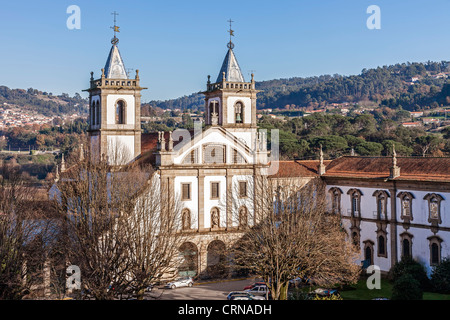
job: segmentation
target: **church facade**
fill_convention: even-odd
[[[213,271],[218,262],[221,251],[242,235],[242,226],[256,224],[254,179],[275,163],[277,170],[272,176],[279,179],[298,178],[302,184],[313,178],[320,177],[325,181],[330,212],[341,215],[344,226],[351,238],[361,249],[361,263],[366,266],[374,264],[386,272],[406,254],[423,262],[428,270],[450,254],[450,207],[447,203],[450,195],[450,158],[425,158],[365,157],[351,156],[325,161],[322,155],[318,161],[270,161],[266,134],[258,130],[256,114],[256,91],[253,73],[249,82],[245,81],[230,42],[225,58],[215,81],[208,76],[205,92],[205,129],[197,125],[194,130],[141,134],[140,109],[141,88],[138,70],[133,80],[129,78],[116,42],[112,47],[100,78],[96,79],[91,75],[89,93],[90,112],[89,119],[90,150],[95,157],[106,157],[111,164],[139,161],[151,163],[160,182],[181,204],[181,232],[188,234],[190,239],[179,249],[186,254],[186,263],[180,271],[188,275],[204,275]],[[116,154],[118,144],[123,152]]]

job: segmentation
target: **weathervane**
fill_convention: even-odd
[[[119,40],[116,36],[116,33],[119,32],[119,28],[116,24],[116,16],[119,15],[115,10],[114,12],[110,14],[114,15],[114,26],[109,28],[114,29],[114,37],[111,41],[112,44],[115,45],[119,42]]]
[[[229,31],[228,31],[230,35],[230,40],[228,44],[227,43],[227,47],[230,49],[233,49],[234,47],[234,45],[231,40],[232,39],[231,37],[234,36],[234,30],[231,29],[232,23],[233,22],[231,19],[227,21],[230,23],[230,27]]]

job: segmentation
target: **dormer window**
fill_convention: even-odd
[[[243,123],[243,104],[241,102],[237,102],[235,105],[235,123]]]

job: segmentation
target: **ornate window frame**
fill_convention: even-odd
[[[413,194],[409,192],[400,192],[397,196],[400,200],[400,213],[401,213],[400,217],[404,222],[409,223],[411,222],[409,221],[413,221],[413,217],[412,202],[415,198]],[[405,209],[408,208],[409,212],[410,213],[406,214]],[[408,207],[405,208],[406,203]]]
[[[441,243],[444,241],[438,236],[434,235],[427,238],[429,241],[430,262],[430,266],[432,266],[439,265],[441,261],[441,255],[442,247]],[[437,260],[436,262],[433,256],[433,246],[437,246]]]
[[[428,220],[432,225],[433,226],[437,226],[442,223],[441,216],[441,203],[444,199],[441,195],[434,193],[428,193],[423,199],[428,201]]]
[[[328,191],[331,197],[331,207],[332,213],[336,214],[340,214],[341,212],[341,196],[343,193],[341,189],[337,187],[333,187],[328,190]]]
[[[353,188],[348,190],[347,194],[350,195],[351,209],[351,216],[354,218],[361,218],[361,198],[364,194],[358,189]]]
[[[388,202],[387,201],[390,196],[388,192],[384,190],[376,190],[373,194],[373,195],[376,199],[376,208],[377,206],[376,216],[378,220],[387,220],[388,218],[387,212],[388,214],[387,206]]]
[[[364,246],[364,250],[363,252],[364,256],[364,260],[367,260],[367,250],[370,249],[371,253],[370,260],[371,264],[370,262],[369,266],[374,264],[374,242],[371,240],[364,240],[363,242]]]
[[[401,257],[405,257],[405,246],[404,248],[405,241],[409,241],[408,256],[412,258],[413,257],[412,252],[412,247],[413,243],[412,238],[413,240],[413,235],[407,232],[403,232],[400,236],[401,242],[400,241],[401,247]]]

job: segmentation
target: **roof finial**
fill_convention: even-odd
[[[230,49],[233,49],[234,47],[234,45],[232,41],[231,40],[232,38],[231,37],[234,36],[234,30],[231,29],[233,20],[231,20],[231,17],[228,21],[230,25],[230,27],[229,31],[228,31],[230,35],[230,40],[228,44],[227,43],[227,47]]]
[[[114,15],[114,26],[109,28],[114,29],[114,36],[111,42],[114,45],[118,45],[116,44],[120,41],[119,40],[116,36],[116,33],[121,31],[119,29],[119,28],[116,24],[116,16],[119,15],[115,10],[114,12],[110,14]]]
[[[65,172],[66,169],[64,157],[64,153],[62,153],[61,164],[61,173]]]
[[[396,178],[400,176],[400,167],[397,166],[397,161],[395,148],[395,144],[393,144],[392,161],[392,166],[390,169],[390,177],[388,178],[392,179]]]
[[[319,175],[323,175],[325,172],[324,158],[323,155],[322,144],[320,144],[320,150],[319,155],[320,157],[319,162],[319,166],[318,171]]]
[[[393,144],[393,151],[392,155],[393,159],[392,158],[393,166],[395,167],[397,163],[396,154],[395,148],[395,144]]]

